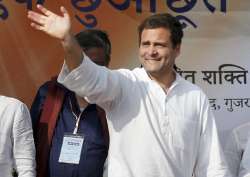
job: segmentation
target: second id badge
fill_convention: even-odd
[[[63,141],[59,158],[59,162],[63,163],[78,164],[79,164],[80,159],[81,155],[82,148],[84,140],[84,138],[82,135],[66,134],[65,133],[63,140]]]

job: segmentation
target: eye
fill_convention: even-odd
[[[164,43],[156,43],[155,46],[159,48],[167,47],[168,46]]]
[[[146,47],[150,45],[150,42],[146,42],[148,41],[144,42],[141,42],[141,45],[142,47]]]

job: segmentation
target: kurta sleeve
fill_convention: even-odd
[[[227,164],[225,160],[223,152],[220,145],[219,139],[215,122],[213,114],[209,108],[209,104],[207,99],[206,98],[201,108],[201,112],[200,117],[201,115],[202,125],[201,138],[200,142],[195,171],[195,177],[231,177],[231,175],[228,169]]]
[[[85,57],[81,65],[70,72],[69,71],[65,62],[60,73],[58,77],[58,82],[62,84],[66,87],[80,96],[85,98],[91,103],[95,103],[99,104],[107,102],[111,102],[118,99],[122,96],[122,89],[124,85],[128,80],[128,75],[120,70],[109,70],[108,68],[96,65],[86,56]]]
[[[13,156],[19,177],[34,177],[36,176],[36,172],[35,167],[36,169],[35,160],[35,149],[33,137],[33,133],[32,129],[31,120],[28,108],[22,103],[19,104],[17,108],[14,115],[13,134]]]

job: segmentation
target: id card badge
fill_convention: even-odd
[[[62,145],[60,154],[59,158],[59,162],[63,163],[78,164],[79,164],[80,159],[81,155],[82,148],[84,140],[84,138],[82,135],[66,134],[65,134],[63,139],[63,143]]]

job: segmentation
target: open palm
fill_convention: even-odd
[[[53,37],[63,40],[70,31],[71,25],[70,19],[69,15],[67,11],[64,7],[61,7],[60,9],[62,13],[62,16],[60,16],[50,11],[41,5],[37,5],[37,7],[41,12],[42,13],[38,13],[33,11],[29,11],[28,14],[28,18],[32,20],[31,26],[38,30],[44,31],[46,33]]]

